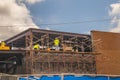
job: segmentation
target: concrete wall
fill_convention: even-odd
[[[96,64],[97,68],[97,73],[100,74],[109,74],[120,75],[120,33],[103,32],[98,31],[92,31],[91,33],[92,37],[93,49],[93,51],[101,53],[101,54],[97,56],[96,60],[97,60]]]

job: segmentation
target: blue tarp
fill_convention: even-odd
[[[108,77],[104,76],[98,76],[93,78],[95,79],[93,80],[108,80]]]
[[[64,80],[108,80],[108,77],[100,76],[95,77],[89,76],[78,76],[80,77],[72,76],[66,76],[65,75]]]
[[[101,76],[79,76],[69,75],[65,75],[63,78],[63,79],[64,80],[120,80],[120,77],[115,77]],[[63,77],[59,76],[44,76],[40,77],[30,76],[26,78],[24,77],[20,77],[19,80],[61,80],[62,78]]]
[[[28,80],[26,78],[20,77],[19,80]]]
[[[92,79],[88,76],[82,76],[78,77],[72,76],[64,76],[64,80],[90,80]]]
[[[110,79],[108,80],[120,80],[120,77],[110,77]]]
[[[59,76],[52,76],[50,77],[46,76],[42,76],[42,78],[41,76],[39,80],[61,80],[61,77]]]

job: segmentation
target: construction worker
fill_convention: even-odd
[[[0,50],[10,50],[10,46],[6,46],[6,43],[3,41],[1,41],[0,46]]]
[[[2,48],[3,47],[6,45],[4,41],[2,41],[1,44]]]
[[[33,47],[34,50],[39,50],[40,48],[40,46],[37,42]]]
[[[55,38],[54,42],[55,50],[59,50],[59,46],[60,42],[58,38]]]
[[[37,42],[33,47],[34,50],[39,50],[40,48],[40,46]],[[39,53],[37,52],[39,51],[35,51],[35,54]]]

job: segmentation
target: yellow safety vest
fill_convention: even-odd
[[[37,44],[33,46],[33,48],[38,50],[40,48],[39,45],[40,44]]]
[[[1,46],[4,47],[5,46],[5,42],[1,42]]]
[[[60,41],[58,40],[60,39],[56,39],[55,38],[54,43],[55,46],[59,46]]]

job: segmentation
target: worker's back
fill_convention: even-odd
[[[58,41],[60,40],[56,38],[54,41],[54,45],[57,46],[59,46],[60,41]]]
[[[54,42],[55,50],[59,50],[59,46],[60,42],[58,38],[55,38]]]

